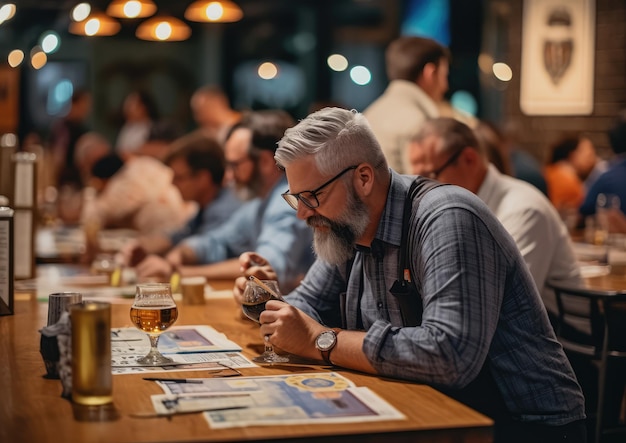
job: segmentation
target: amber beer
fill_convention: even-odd
[[[156,305],[152,306],[131,306],[130,317],[136,327],[149,334],[159,334],[169,328],[176,321],[178,313],[177,307],[174,305]]]
[[[111,308],[110,303],[87,301],[70,306],[72,338],[72,402],[84,405],[104,405],[112,402],[111,322]]]

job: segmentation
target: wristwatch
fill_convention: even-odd
[[[317,349],[321,352],[322,359],[328,364],[332,365],[332,362],[330,360],[330,353],[335,346],[337,342],[337,336],[341,329],[337,328],[326,330],[321,333],[316,337],[315,341],[315,345]]]

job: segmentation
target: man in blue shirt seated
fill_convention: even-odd
[[[298,287],[287,296],[288,303],[270,300],[259,318],[264,339],[287,352],[356,370],[430,384],[495,419],[495,442],[586,442],[584,398],[564,351],[556,339],[533,279],[511,236],[479,198],[463,188],[418,178],[419,185],[426,187],[426,193],[410,193],[415,176],[403,176],[388,168],[384,155],[365,118],[357,112],[336,108],[327,108],[312,114],[284,134],[275,155],[278,164],[285,168],[290,190],[283,197],[314,230],[314,245],[318,258]],[[238,296],[244,278],[240,278],[234,295]]]
[[[271,264],[285,284],[295,286],[313,263],[312,234],[304,221],[298,219],[293,211],[280,195],[288,187],[284,172],[275,165],[274,154],[278,142],[286,130],[295,123],[285,111],[253,111],[232,128],[225,144],[225,154],[229,176],[233,179],[240,191],[244,190],[251,199],[232,215],[220,228],[186,238],[163,258],[150,255],[135,268],[139,276],[168,275],[177,269],[182,276],[200,275],[210,278],[234,278],[240,274],[240,267],[237,258],[243,251],[258,250]]]
[[[148,254],[165,254],[174,246],[187,237],[204,233],[221,226],[242,204],[235,194],[231,189],[222,186],[225,173],[225,159],[222,147],[213,139],[198,131],[180,138],[173,142],[169,148],[170,152],[164,161],[173,171],[173,183],[178,189],[184,201],[195,202],[198,206],[198,211],[187,223],[184,227],[167,235],[154,235],[140,238],[136,241],[126,244],[122,252],[127,264],[134,266]]]
[[[581,216],[587,216],[596,214],[599,194],[604,194],[603,198],[611,200],[615,203],[611,206],[615,206],[607,209],[609,218],[609,229],[613,232],[622,232],[626,233],[626,220],[623,218],[626,213],[626,110],[623,110],[618,116],[613,126],[608,132],[611,147],[615,155],[610,164],[608,170],[601,174],[590,188],[580,209]]]

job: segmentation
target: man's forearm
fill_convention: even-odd
[[[209,279],[231,279],[233,280],[241,275],[240,265],[237,258],[206,265],[182,265],[177,268],[181,276],[203,276]]]

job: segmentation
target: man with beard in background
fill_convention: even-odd
[[[176,271],[182,276],[204,276],[208,278],[233,279],[241,274],[237,258],[243,251],[256,250],[265,257],[287,286],[295,287],[314,260],[310,242],[312,234],[305,224],[282,199],[281,194],[287,187],[284,171],[277,167],[274,158],[277,143],[294,121],[286,112],[278,110],[264,110],[250,113],[239,123],[231,129],[225,145],[225,156],[228,176],[235,182],[238,189],[250,199],[219,227],[204,233],[185,238],[163,258],[152,254],[136,266],[138,277],[169,276]]]
[[[285,169],[290,189],[282,196],[314,230],[314,246],[318,257],[299,286],[286,297],[288,303],[270,300],[260,316],[261,330],[265,340],[287,352],[368,373],[428,383],[495,419],[495,442],[586,442],[584,398],[570,365],[553,332],[535,284],[513,240],[489,210],[475,195],[457,186],[437,186],[426,179],[400,175],[389,169],[379,144],[362,114],[337,108],[327,108],[312,114],[284,134],[274,158]],[[246,269],[260,277],[272,276],[272,265],[260,260],[263,254],[243,254],[241,262]],[[240,297],[243,278],[238,279],[234,297]],[[413,194],[413,181],[426,192]]]

